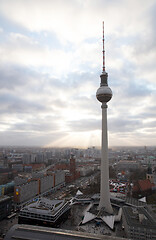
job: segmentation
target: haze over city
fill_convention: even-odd
[[[156,31],[155,27],[156,17],[156,2],[152,0],[148,1],[142,0],[110,1],[106,0],[88,1],[77,0],[73,1],[23,0],[1,0],[0,5],[0,102],[1,106],[0,115],[0,145],[19,145],[75,147],[100,146],[101,136],[101,106],[96,97],[96,91],[100,84],[100,75],[102,71],[102,21],[105,21],[105,36],[106,68],[109,84],[113,92],[113,97],[108,104],[108,116],[109,146],[133,146],[156,145],[156,83],[155,79],[156,73],[155,63],[156,59]]]

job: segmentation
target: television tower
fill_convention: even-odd
[[[101,81],[100,86],[97,91],[96,94],[96,98],[103,104],[101,105],[102,111],[102,135],[101,154],[101,178],[100,195],[99,210],[103,209],[107,212],[111,214],[113,213],[113,211],[110,200],[109,180],[109,172],[108,153],[108,146],[107,127],[107,102],[111,100],[112,96],[112,92],[110,88],[108,86],[108,80],[107,82],[108,75],[105,71],[105,58],[104,39],[104,21],[103,24],[103,70],[101,76],[100,74]]]

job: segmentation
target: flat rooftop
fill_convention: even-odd
[[[21,211],[22,213],[22,211],[27,212],[35,213],[47,215],[55,215],[59,210],[60,209],[67,203],[65,200],[51,200],[46,198],[43,198],[39,199],[35,202],[31,203],[23,208]]]
[[[0,196],[0,203],[4,202],[5,201],[10,200],[12,199],[8,196],[3,195],[5,196]]]
[[[123,240],[123,238],[120,238],[109,236],[100,235],[85,233],[74,231],[66,230],[51,228],[37,226],[25,225],[17,225],[19,224],[15,225],[9,230],[4,239],[5,240],[21,239],[22,240],[43,240],[62,240],[66,239],[71,240],[96,240]]]
[[[124,206],[123,208],[123,212],[126,219],[127,223],[129,226],[133,226],[141,228],[156,229],[156,222],[144,207],[132,207]]]

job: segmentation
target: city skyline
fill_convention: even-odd
[[[141,146],[156,145],[156,129],[155,125],[156,119],[156,84],[155,80],[156,72],[155,67],[156,51],[155,44],[156,32],[155,28],[156,4],[154,0],[148,1],[107,1],[76,1],[34,1],[2,0],[0,4],[0,50],[1,54],[0,63],[0,102],[1,106],[0,117],[0,145],[24,145],[60,147],[78,147],[101,146],[101,110],[96,99],[96,90],[99,86],[100,76],[102,69],[102,21],[105,20],[105,36],[106,68],[109,84],[113,92],[113,98],[109,104],[108,113],[109,146]]]

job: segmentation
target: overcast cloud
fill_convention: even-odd
[[[108,104],[108,118],[109,146],[126,145],[156,145],[156,69],[155,65],[156,59],[156,30],[155,26],[156,18],[156,4],[155,0],[148,1],[144,0],[96,0],[69,0],[65,1],[61,0],[56,1],[46,0],[0,0],[0,107],[0,145],[26,145],[55,146],[59,147],[66,146],[82,147],[99,146],[101,141],[101,105],[96,99],[96,91],[100,84],[100,75],[102,71],[102,21],[105,21],[105,36],[106,68],[109,84],[113,92],[113,98]]]

